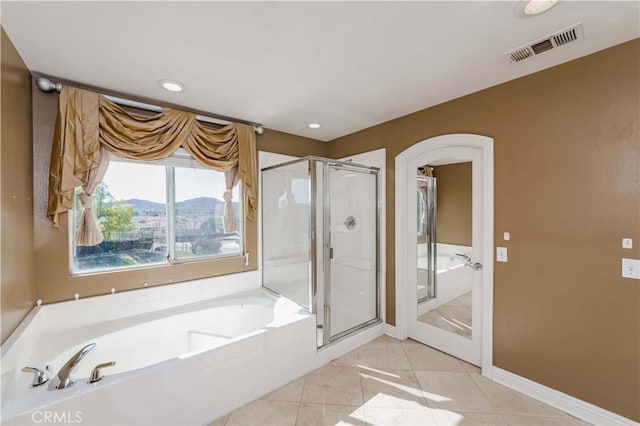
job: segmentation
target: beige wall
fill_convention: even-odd
[[[330,141],[329,156],[336,158],[387,147],[387,319],[395,321],[394,196],[394,157],[411,145],[434,136],[453,133],[471,133],[494,137],[495,185],[495,242],[509,248],[509,263],[494,263],[494,365],[640,422],[640,286],[637,281],[621,278],[621,257],[640,258],[640,141],[639,129],[640,43],[637,39],[600,52]],[[634,250],[621,249],[622,237],[634,238]],[[511,241],[502,241],[504,231],[511,232]]]
[[[259,136],[257,140],[257,147],[259,151],[264,151],[298,157],[302,157],[312,155],[314,156],[327,157],[328,153],[328,143],[273,130],[265,129],[264,134]]]
[[[66,213],[60,216],[60,230],[54,229],[52,223],[46,216],[49,162],[51,150],[51,144],[57,109],[57,96],[53,94],[45,94],[38,89],[33,82],[33,164],[35,171],[33,182],[35,213],[34,221],[35,235],[35,295],[46,303],[72,299],[76,292],[83,297],[109,293],[111,288],[121,291],[141,288],[151,286],[257,269],[257,223],[247,221],[245,225],[246,247],[251,254],[249,266],[245,265],[244,259],[239,257],[144,268],[133,270],[77,276],[69,276],[69,257],[68,222]],[[326,143],[271,130],[265,129],[264,135],[259,135],[257,141],[258,149],[292,155],[301,155],[304,150],[314,155],[326,155]]]
[[[31,124],[31,76],[20,56],[2,28],[1,33],[1,99],[0,180],[1,193],[0,216],[1,239],[0,252],[1,312],[1,337],[2,343],[24,317],[34,304],[34,281],[32,175]]]
[[[436,240],[440,243],[468,246],[472,246],[472,166],[470,162],[444,165],[433,167],[433,174],[437,178],[436,229]]]

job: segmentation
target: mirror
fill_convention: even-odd
[[[472,162],[462,162],[450,164],[442,164],[418,168],[416,178],[417,216],[418,320],[441,329],[471,339],[472,329],[472,258]]]

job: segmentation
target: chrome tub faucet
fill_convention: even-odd
[[[61,368],[56,376],[51,380],[50,389],[65,389],[76,383],[71,376],[81,360],[92,350],[96,347],[96,343],[90,343],[84,347],[69,359],[65,365]]]

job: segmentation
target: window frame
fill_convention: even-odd
[[[152,161],[136,160],[111,155],[110,162],[115,162],[163,166],[165,170],[166,220],[167,225],[166,240],[167,249],[164,261],[111,268],[92,269],[85,271],[74,271],[74,261],[76,248],[75,237],[76,228],[75,209],[75,196],[74,200],[74,206],[68,215],[68,237],[69,263],[68,268],[70,276],[86,276],[90,275],[116,273],[124,271],[147,269],[207,261],[235,258],[244,258],[246,246],[246,230],[244,214],[245,209],[242,180],[237,185],[238,192],[239,220],[238,228],[240,245],[239,252],[219,255],[203,255],[192,257],[176,258],[175,253],[176,233],[175,228],[176,224],[175,203],[175,167],[216,171],[201,164],[194,159],[182,148],[178,148],[171,156],[164,159]]]

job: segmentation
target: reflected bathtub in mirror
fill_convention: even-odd
[[[473,258],[472,243],[472,162],[459,163],[420,167],[417,171],[417,214],[418,320],[441,329],[471,339],[472,325],[472,268],[468,266]]]

